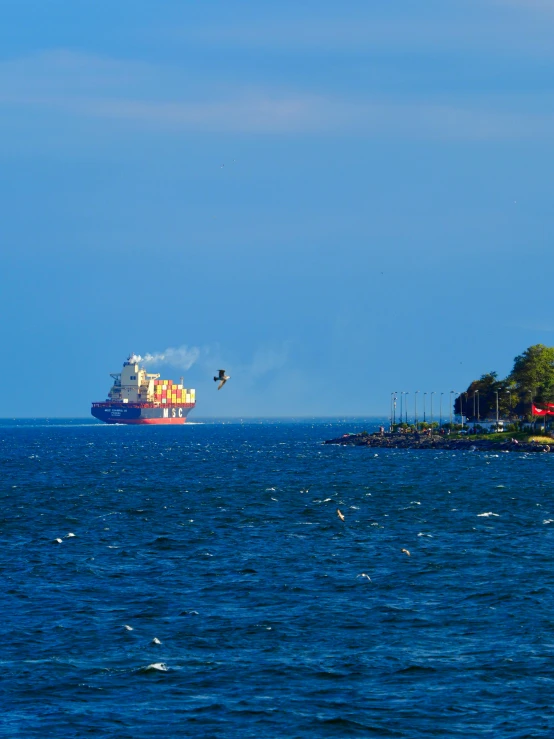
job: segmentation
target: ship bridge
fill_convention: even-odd
[[[111,389],[109,395],[110,399],[128,403],[150,402],[154,400],[154,382],[160,377],[160,373],[147,373],[145,369],[140,367],[138,360],[139,358],[132,354],[124,364],[121,373],[115,373],[110,375],[114,380],[114,384]]]

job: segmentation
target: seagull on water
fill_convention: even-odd
[[[219,382],[220,383],[217,389],[220,390],[224,385],[230,378],[230,376],[226,375],[224,369],[220,369],[219,371],[218,369],[218,376],[213,378],[215,382]]]
[[[357,575],[357,577],[367,578],[367,580],[371,582],[371,578],[365,573],[360,573],[362,574]]]
[[[345,518],[343,514],[340,510],[341,509],[337,509],[337,514],[341,521],[345,521]]]

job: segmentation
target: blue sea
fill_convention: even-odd
[[[97,737],[139,739],[157,737],[392,737],[492,737],[497,738],[554,737],[554,455],[382,450],[322,445],[323,440],[348,432],[376,429],[380,419],[206,422],[177,427],[108,426],[84,421],[0,421],[1,559],[0,735],[8,737]]]

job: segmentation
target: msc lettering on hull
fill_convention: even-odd
[[[168,418],[170,417],[174,418],[178,417],[181,418],[183,417],[182,408],[171,408],[171,409],[166,408],[164,409],[163,410],[163,416],[164,418]],[[170,409],[171,410],[171,417],[169,414]]]

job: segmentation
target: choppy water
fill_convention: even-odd
[[[4,422],[0,424],[2,619],[0,702],[0,734],[12,737],[356,737],[554,737],[554,542],[553,455],[392,451],[321,446],[323,439],[370,427],[368,422],[212,424],[148,428],[67,423]]]

